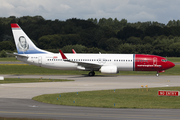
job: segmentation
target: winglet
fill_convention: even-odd
[[[76,52],[73,48],[72,51],[75,55],[76,53]]]
[[[61,50],[59,50],[60,53],[63,59],[63,60],[67,60],[67,58]]]

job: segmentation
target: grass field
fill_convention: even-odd
[[[0,61],[9,61],[18,62],[18,59],[17,61],[15,57],[7,57],[5,58],[0,58]]]
[[[114,108],[143,108],[164,109],[169,108],[167,109],[174,108],[180,108],[180,97],[176,97],[158,96],[157,94],[158,90],[179,90],[180,92],[180,87],[173,87],[169,88],[150,88],[147,92],[145,88],[144,88],[142,92],[142,89],[126,89],[114,90],[110,90],[96,91],[82,92],[78,92],[78,96],[76,92],[72,93],[49,94],[35,97],[32,99],[34,100],[46,103],[61,105],[79,106],[92,107]]]
[[[0,74],[17,74],[15,75],[22,74],[20,75],[25,74],[31,74],[44,75],[46,74],[51,75],[49,74],[56,75],[71,75],[82,74],[86,74],[89,72],[85,71],[73,71],[57,70],[44,68],[32,65],[19,65],[13,64],[15,65],[0,65]]]
[[[73,80],[56,79],[44,79],[38,78],[40,79],[26,78],[5,78],[4,80],[0,80],[0,84],[9,83],[25,83],[40,82],[62,82],[71,81],[75,81]]]
[[[17,60],[17,62],[19,61],[14,58],[16,57],[9,57],[5,58],[0,58],[0,61],[11,61],[16,62]],[[167,57],[168,61],[175,62],[179,62],[180,64],[180,57]],[[165,58],[166,58],[166,57],[165,56]]]
[[[180,63],[180,57],[167,57],[167,60],[173,62]]]
[[[44,68],[31,65],[15,65],[17,64],[11,65],[2,65],[1,63],[0,68],[0,74],[17,74],[15,75],[22,74],[29,74],[33,75],[31,74],[46,75],[44,74],[53,75],[87,75],[89,71],[74,71],[60,70],[56,70]],[[114,75],[156,75],[156,72],[142,71],[120,71],[120,73]],[[160,75],[180,75],[180,65],[176,65],[176,66],[172,68],[167,70],[163,73],[160,73]],[[96,75],[103,75],[99,72],[96,72]]]

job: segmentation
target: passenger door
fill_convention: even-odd
[[[38,63],[40,67],[42,63],[42,57],[40,55],[38,58]]]

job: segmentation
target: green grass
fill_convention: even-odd
[[[75,81],[73,80],[58,79],[44,79],[38,78],[40,79],[26,78],[5,78],[4,80],[0,80],[0,84],[9,83],[27,83],[42,82],[62,82],[71,81]]]
[[[180,63],[180,57],[167,57],[167,60],[173,62]]]
[[[15,75],[22,74],[20,75],[25,74],[31,74],[46,75],[44,74],[53,75],[87,75],[89,71],[77,71],[61,70],[57,70],[44,68],[31,65],[0,65],[0,74],[17,74]],[[156,73],[157,72],[146,71],[148,72],[144,71],[120,71],[120,73],[114,75],[155,75]],[[180,65],[176,65],[176,66],[172,68],[167,70],[163,73],[160,73],[160,75],[180,75]],[[99,72],[96,72],[96,75],[103,75]]]
[[[49,74],[47,75],[71,75],[84,74],[88,74],[88,72],[86,71],[73,71],[63,70],[59,70],[44,68],[32,65],[17,65],[13,64],[15,65],[0,65],[0,74],[17,74],[15,75],[22,74],[20,75],[24,74],[28,74],[45,75]]]
[[[167,109],[174,108],[180,108],[180,97],[176,97],[160,96],[157,95],[158,90],[179,90],[180,92],[180,87],[171,87],[169,88],[150,88],[148,93],[144,87],[143,92],[142,89],[124,89],[116,90],[114,93],[114,90],[93,91],[85,92],[78,92],[78,96],[76,92],[72,93],[66,93],[52,94],[48,94],[35,97],[32,99],[34,100],[46,103],[61,105],[78,106],[93,107],[112,108],[143,108],[164,109],[169,108]]]
[[[18,62],[18,59],[17,61],[15,57],[7,57],[5,58],[0,58],[0,61],[7,61]]]

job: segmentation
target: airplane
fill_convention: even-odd
[[[90,76],[94,76],[95,75],[95,71],[100,71],[101,73],[110,74],[115,74],[119,72],[120,71],[157,71],[157,76],[159,76],[159,73],[164,72],[166,70],[175,66],[175,64],[160,56],[155,55],[135,54],[100,54],[102,53],[96,54],[76,54],[75,50],[71,50],[74,52],[72,53],[68,53],[64,54],[60,49],[58,53],[54,53],[43,50],[37,47],[36,46],[25,33],[20,27],[17,23],[12,23],[11,26],[13,35],[18,53],[14,53],[17,59],[18,60],[22,61],[28,64],[35,65],[41,67],[53,69],[64,70],[79,70],[90,71],[88,75]]]

